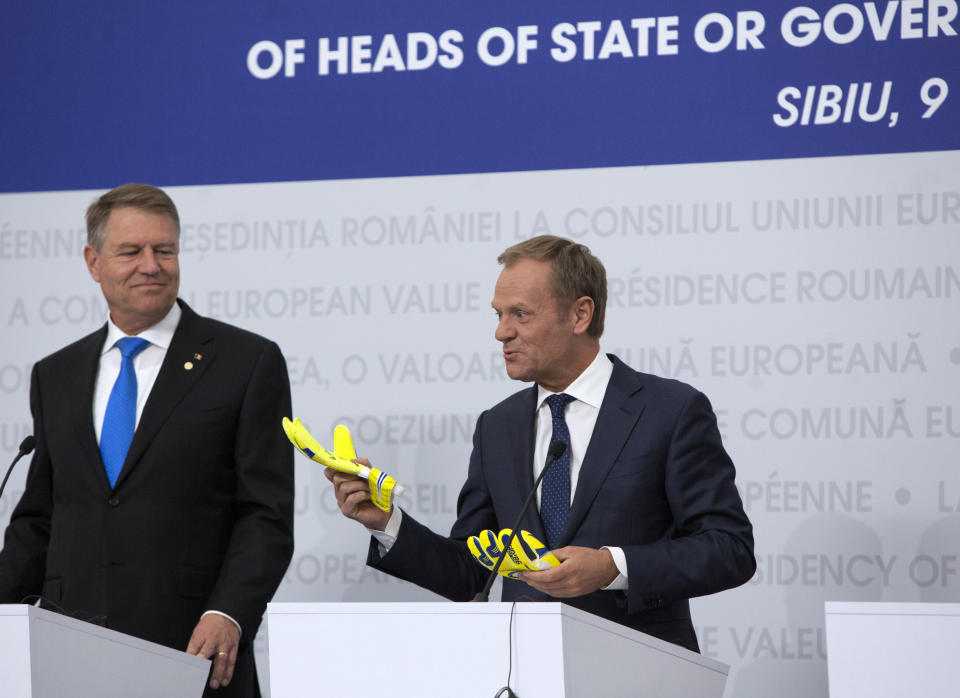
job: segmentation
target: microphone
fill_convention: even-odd
[[[12,471],[16,463],[24,456],[32,452],[36,445],[36,439],[34,435],[29,435],[24,438],[19,447],[19,451],[9,467],[3,480],[0,484],[0,496],[2,496],[3,490]]]
[[[472,601],[477,602],[487,602],[489,597],[489,591],[507,553],[516,538],[520,524],[545,474],[551,465],[563,455],[567,448],[567,443],[563,441],[555,441],[549,447],[546,464],[537,478],[532,488],[522,506],[509,538],[505,546],[504,551],[491,571],[485,585],[481,591],[476,594]]]

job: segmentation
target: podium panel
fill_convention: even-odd
[[[518,603],[510,630],[511,603],[426,603],[270,603],[267,608],[271,698],[291,698],[308,695],[382,696],[385,690],[394,698],[490,698],[507,683],[508,666],[512,655],[511,687],[524,698],[615,698],[648,695],[660,698],[721,698],[728,673],[727,665],[560,603]]]
[[[926,603],[878,603],[826,602],[825,607],[829,688],[830,698],[902,698],[906,696],[921,696],[925,698],[957,697],[960,684],[960,664],[957,660],[958,639],[960,635],[960,604]]]
[[[99,698],[158,698],[202,696],[209,669],[209,661],[128,635],[31,606],[18,605],[0,605],[0,674],[2,678],[4,698],[63,698],[67,696],[95,696]]]

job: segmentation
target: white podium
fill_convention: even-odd
[[[956,697],[960,688],[960,663],[957,658],[960,645],[960,604],[928,603],[878,603],[826,602],[825,607],[829,690],[830,698],[902,698],[906,696],[921,696],[925,698]]]
[[[209,669],[209,661],[108,629],[31,606],[21,605],[0,605],[0,694],[5,698],[65,698],[71,696],[106,698],[160,698],[202,696]]]
[[[510,647],[510,603],[272,603],[267,606],[271,698],[299,698],[306,695],[390,696],[394,698],[491,698],[507,681]],[[559,603],[517,603],[513,620],[511,688],[522,698],[609,698],[647,696],[654,698],[721,698],[729,667],[698,654]]]

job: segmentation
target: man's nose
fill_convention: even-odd
[[[505,316],[500,318],[495,331],[495,338],[497,341],[504,342],[513,337],[514,335],[513,329],[507,317]]]
[[[156,254],[149,247],[145,247],[142,252],[139,260],[138,269],[141,273],[148,274],[155,274],[160,270],[160,266],[157,260]]]

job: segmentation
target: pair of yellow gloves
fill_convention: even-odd
[[[286,436],[300,453],[314,461],[338,471],[367,479],[372,502],[383,511],[390,511],[393,495],[403,495],[405,489],[392,477],[375,468],[353,462],[357,457],[351,434],[346,426],[338,425],[334,431],[334,452],[324,449],[309,432],[300,420],[283,418],[282,425]],[[521,571],[547,569],[559,565],[559,560],[539,541],[527,531],[521,529],[506,553],[506,557],[500,567],[499,574],[515,580]],[[510,528],[496,533],[487,529],[468,539],[468,547],[472,555],[488,570],[492,570],[502,555],[512,532]]]

